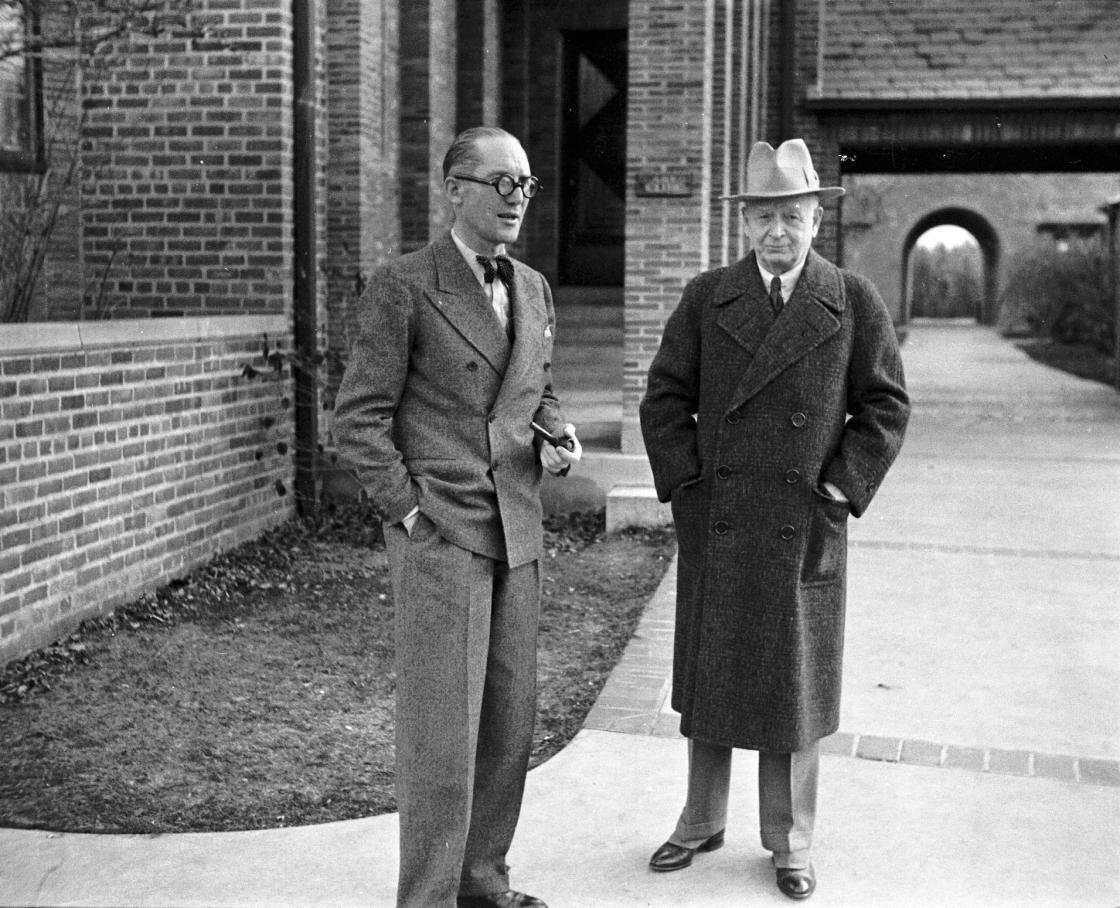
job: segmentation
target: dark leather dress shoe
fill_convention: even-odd
[[[547,908],[546,903],[539,899],[529,895],[511,890],[478,896],[457,896],[457,908]]]
[[[776,868],[776,880],[779,890],[789,898],[799,900],[808,898],[815,891],[816,882],[814,870],[810,864],[810,868]]]
[[[652,856],[649,863],[650,868],[655,871],[664,872],[674,871],[688,867],[697,851],[711,852],[719,849],[724,843],[724,831],[720,830],[695,848],[680,846],[668,841],[658,848]]]

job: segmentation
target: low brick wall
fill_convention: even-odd
[[[280,495],[277,482],[291,490],[292,457],[280,447],[292,437],[289,381],[243,378],[242,365],[255,362],[261,367],[263,335],[283,346],[290,330],[284,315],[0,325],[0,666],[73,630],[82,619],[105,613],[287,518],[292,512],[292,494]]]

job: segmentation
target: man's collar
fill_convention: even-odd
[[[463,257],[473,266],[482,267],[477,265],[476,256],[484,254],[473,249],[463,241],[452,226],[450,232],[451,236]],[[504,243],[494,255],[488,255],[484,257],[492,258],[496,255],[506,255]]]
[[[788,300],[805,266],[808,256],[792,269],[780,275],[775,275],[766,270],[761,264],[756,255],[756,262],[765,287],[769,288],[773,277],[778,276],[781,281],[783,299]]]

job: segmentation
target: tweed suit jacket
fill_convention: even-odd
[[[517,566],[538,558],[542,546],[540,487],[542,471],[530,424],[533,420],[551,431],[558,431],[563,421],[552,387],[551,364],[555,319],[550,289],[542,275],[515,259],[510,299],[514,340],[510,343],[476,278],[448,232],[425,248],[388,263],[374,272],[362,300],[358,330],[337,399],[333,432],[340,458],[348,465],[385,523],[399,522],[417,505],[446,539],[466,549]]]

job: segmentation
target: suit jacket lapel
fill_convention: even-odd
[[[505,374],[510,358],[510,344],[492,310],[484,291],[449,234],[433,242],[432,251],[435,263],[436,287],[428,295],[434,306],[447,320],[487,361],[500,374]]]
[[[511,312],[514,337],[511,353],[498,399],[500,403],[504,395],[518,393],[530,378],[530,373],[543,367],[540,349],[544,330],[552,330],[548,322],[543,299],[538,286],[532,285],[526,280],[526,267],[513,259],[514,283],[509,289]]]
[[[843,284],[838,270],[811,250],[791,298],[775,319],[769,310],[769,303],[753,253],[739,263],[743,268],[738,282],[748,284],[745,293],[747,311],[728,315],[726,328],[752,355],[727,409],[734,409],[754,395],[785,370],[840,329],[839,313],[845,308]]]

